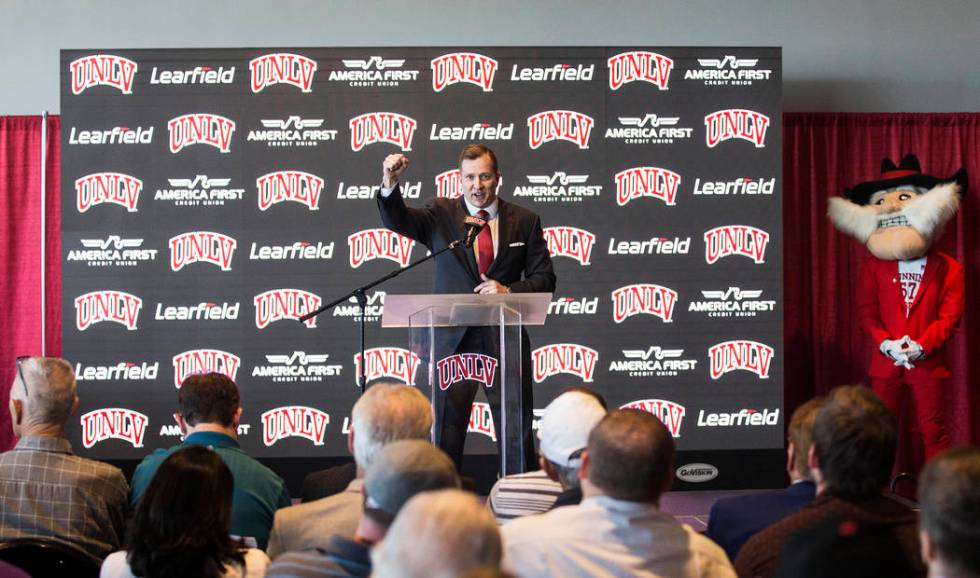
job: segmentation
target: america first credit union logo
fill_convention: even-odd
[[[195,349],[176,354],[172,359],[174,371],[174,386],[180,388],[185,379],[191,375],[212,372],[223,374],[233,381],[236,380],[237,373],[241,365],[240,357],[232,353],[216,349]]]
[[[167,124],[169,132],[169,149],[172,154],[177,154],[187,147],[198,144],[208,145],[217,149],[222,153],[230,153],[232,136],[236,128],[236,123],[232,120],[219,115],[208,113],[192,113],[170,119]]]
[[[589,175],[585,174],[568,174],[563,171],[556,171],[550,175],[526,175],[528,185],[516,185],[512,193],[513,197],[525,197],[537,202],[581,202],[586,198],[599,197],[602,192],[602,185],[588,185]]]
[[[403,267],[408,266],[415,241],[387,229],[379,228],[374,228],[356,232],[348,236],[349,254],[349,263],[351,268],[358,268],[366,262],[378,259],[387,259],[393,261]]]
[[[180,234],[170,239],[168,245],[170,249],[170,264],[172,271],[176,272],[191,264],[200,262],[213,264],[223,271],[231,271],[232,259],[237,246],[237,241],[233,238],[223,234],[209,231],[193,231]]]
[[[680,117],[673,117],[661,116],[655,113],[648,113],[641,117],[618,117],[619,127],[607,127],[605,138],[621,141],[626,144],[672,144],[680,140],[689,139],[693,136],[693,128],[680,126]]]
[[[592,233],[583,229],[567,226],[545,227],[542,232],[550,253],[551,257],[567,257],[573,259],[583,266],[591,265],[591,254],[596,241],[596,236]]]
[[[578,344],[566,343],[549,344],[536,349],[532,353],[533,378],[535,383],[541,383],[548,378],[562,373],[575,376],[586,382],[592,382],[598,357],[598,352],[591,348]]]
[[[300,89],[304,93],[311,93],[313,81],[318,67],[315,61],[305,56],[289,53],[271,53],[254,58],[248,63],[251,76],[250,86],[253,93],[258,93],[270,86],[278,84],[290,85]]]
[[[125,208],[129,212],[137,212],[139,199],[143,186],[142,180],[127,174],[112,172],[103,172],[86,175],[75,180],[76,200],[76,208],[79,213],[84,213],[95,206],[107,203],[115,204]]]
[[[438,383],[441,390],[445,390],[457,383],[468,380],[481,383],[487,387],[492,387],[496,371],[499,361],[494,357],[489,355],[476,353],[457,353],[444,358],[436,362],[436,371],[438,375]]]
[[[176,206],[223,206],[230,201],[241,201],[246,189],[231,186],[231,178],[211,177],[205,174],[198,174],[191,178],[173,178],[167,179],[169,187],[157,189],[154,195],[154,200],[171,202]]]
[[[257,329],[263,329],[271,323],[285,319],[299,320],[299,318],[319,308],[322,302],[321,297],[308,291],[296,289],[273,289],[254,296],[254,303],[256,312],[255,321]],[[312,317],[304,322],[308,328],[316,328],[316,317]]]
[[[347,317],[356,322],[360,322],[363,314],[364,322],[376,322],[380,320],[383,314],[386,291],[375,291],[370,294],[366,295],[366,304],[363,311],[357,301],[356,297],[350,297],[345,304],[339,304],[333,308],[333,317]]]
[[[441,55],[431,60],[432,82],[432,88],[434,92],[440,92],[450,85],[461,83],[470,83],[480,88],[485,92],[491,92],[495,75],[498,67],[498,61],[485,55],[469,52],[458,52]]]
[[[319,209],[319,201],[325,185],[324,179],[316,175],[301,171],[293,170],[271,172],[256,178],[257,199],[258,207],[262,212],[268,210],[271,206],[288,201],[294,202],[305,206],[311,211]]]
[[[322,142],[335,141],[339,131],[332,129],[322,129],[325,119],[321,118],[304,118],[298,115],[291,115],[283,119],[259,119],[263,129],[251,129],[246,138],[247,142],[265,143],[269,147],[316,147]]]
[[[78,95],[88,88],[96,86],[107,86],[118,89],[122,94],[132,94],[135,75],[138,69],[137,63],[121,56],[106,54],[97,54],[81,57],[68,64],[71,75],[71,87],[73,95]]]
[[[562,140],[573,143],[581,149],[588,149],[590,135],[595,123],[593,118],[580,112],[568,110],[547,110],[532,115],[527,118],[529,146],[532,150],[539,148],[544,144],[555,141]]]
[[[674,438],[680,437],[680,432],[683,419],[686,413],[686,407],[673,401],[661,399],[643,399],[629,402],[621,406],[620,409],[635,409],[648,412],[657,417],[666,427]]]
[[[418,80],[419,70],[402,69],[406,61],[405,59],[387,58],[376,55],[363,59],[343,59],[342,64],[348,70],[331,70],[328,79],[332,82],[345,82],[351,87],[398,87],[404,82],[413,82]]]
[[[261,418],[263,433],[263,443],[267,446],[271,446],[283,439],[290,437],[298,437],[306,439],[312,442],[317,446],[323,446],[326,428],[330,421],[330,417],[327,413],[315,408],[304,406],[285,406],[272,409],[262,413]]]
[[[75,298],[76,318],[76,328],[80,331],[85,331],[93,325],[102,322],[114,322],[125,326],[127,330],[133,331],[138,329],[138,319],[143,302],[141,298],[125,292],[110,290],[101,290],[84,294]]]
[[[705,136],[707,147],[712,148],[723,142],[734,139],[741,139],[754,144],[756,148],[764,148],[768,128],[770,124],[770,118],[762,113],[745,109],[724,109],[706,115],[704,119],[706,130]]]
[[[682,180],[681,176],[675,172],[664,168],[651,166],[639,166],[626,169],[617,173],[615,179],[617,192],[616,199],[618,206],[624,206],[635,199],[644,198],[652,198],[660,200],[669,206],[675,206],[677,193]]]
[[[645,350],[637,349],[626,349],[622,350],[623,359],[617,359],[610,362],[609,371],[617,373],[625,373],[630,377],[672,377],[695,370],[698,359],[684,359],[684,349],[668,349],[655,344]]]
[[[750,290],[730,285],[726,290],[701,290],[704,299],[699,301],[692,301],[689,305],[688,311],[693,312],[703,313],[708,317],[756,317],[760,313],[771,312],[775,310],[775,300],[760,299],[763,293],[761,289]]]
[[[83,249],[70,249],[65,260],[71,262],[76,261],[83,262],[89,267],[96,267],[119,266],[130,267],[155,260],[158,250],[143,248],[144,238],[125,238],[114,234],[108,236],[104,239],[98,238],[79,239]]]
[[[381,142],[386,142],[400,147],[402,151],[411,151],[413,137],[418,124],[416,120],[400,113],[386,112],[373,112],[360,115],[351,119],[349,123],[351,134],[351,150],[357,152],[369,145]]]
[[[708,264],[713,264],[722,258],[734,255],[740,255],[750,258],[757,264],[765,263],[765,253],[770,237],[766,231],[754,227],[743,225],[727,225],[708,230],[704,234],[704,238],[706,250],[705,259]]]
[[[773,70],[765,69],[756,69],[759,58],[741,58],[728,54],[720,58],[699,58],[698,63],[700,67],[687,70],[684,75],[684,80],[701,80],[705,86],[735,85],[749,86],[758,81],[768,81]]]
[[[635,284],[618,288],[612,292],[611,296],[613,304],[613,318],[616,323],[621,323],[630,317],[641,314],[651,315],[661,319],[665,324],[673,321],[672,317],[679,293],[670,288],[654,284]]]
[[[267,378],[274,382],[283,383],[310,382],[322,382],[327,377],[334,377],[340,375],[342,368],[342,364],[328,364],[329,354],[324,353],[320,354],[308,353],[301,351],[293,351],[292,354],[265,354],[267,364],[254,366],[251,373],[252,378]]]
[[[663,55],[647,51],[631,51],[618,54],[609,58],[607,62],[609,70],[609,89],[617,90],[626,84],[639,81],[654,85],[661,91],[668,90],[669,78],[674,65],[673,60]]]
[[[144,436],[148,422],[148,416],[133,410],[122,408],[102,408],[87,413],[81,416],[82,441],[84,448],[91,448],[97,443],[110,439],[118,439],[130,444],[135,448],[143,447]]]
[[[405,349],[397,347],[378,347],[365,350],[364,355],[366,359],[366,365],[364,371],[367,382],[382,378],[390,378],[412,386],[416,385],[416,376],[420,363],[420,359],[418,355]],[[356,375],[361,376],[361,354],[357,352],[354,356],[354,363]]]
[[[715,381],[731,371],[742,370],[756,374],[760,379],[768,379],[772,359],[774,355],[774,349],[765,344],[750,340],[733,340],[719,343],[710,347],[708,353],[710,361],[710,377]]]

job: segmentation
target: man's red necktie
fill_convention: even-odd
[[[480,209],[477,214],[478,217],[488,222],[488,224],[482,229],[478,235],[478,246],[479,268],[480,274],[484,275],[488,269],[493,259],[493,242],[489,224],[489,214],[486,210]]]

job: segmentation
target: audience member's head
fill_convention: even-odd
[[[965,576],[980,576],[980,447],[964,447],[946,451],[935,458],[926,465],[919,482],[920,532],[923,559],[930,567],[930,576],[956,577]]]
[[[825,401],[823,397],[816,397],[799,406],[792,415],[788,426],[787,455],[787,469],[792,481],[803,480],[813,480],[808,458],[812,440],[813,427],[817,413]]]
[[[78,407],[75,376],[71,365],[64,359],[48,357],[28,357],[17,359],[17,375],[10,389],[10,409],[14,433],[18,436],[63,436],[65,424]]]
[[[606,411],[595,395],[578,388],[561,394],[547,406],[538,431],[542,467],[550,478],[560,483],[563,489],[578,488],[580,484],[578,473],[581,462],[581,456],[586,447],[590,433],[595,425],[605,416]]]
[[[369,468],[377,453],[387,444],[394,441],[408,439],[426,440],[430,438],[433,419],[431,407],[426,397],[415,388],[407,385],[383,383],[376,383],[368,388],[353,406],[352,413],[349,446],[359,470],[363,473]]]
[[[454,578],[477,568],[499,569],[502,555],[502,545],[498,527],[493,517],[474,495],[454,489],[422,493],[412,498],[402,509],[392,525],[385,539],[372,552],[374,578]]]
[[[895,417],[868,387],[856,386],[844,386],[833,389],[822,408],[818,411],[813,428],[813,444],[810,463],[818,486],[818,493],[829,493],[846,499],[861,500],[880,495],[889,478],[894,461],[897,441],[897,426]]]
[[[583,491],[587,498],[592,495],[604,495],[621,500],[657,504],[662,492],[669,488],[671,480],[675,447],[671,434],[658,418],[652,414],[633,409],[611,411],[595,426],[590,435],[582,466]]]
[[[453,461],[442,451],[425,440],[401,440],[392,442],[378,452],[366,473],[364,483],[364,512],[357,532],[360,539],[371,544],[382,538],[401,509],[408,500],[421,492],[459,487],[459,481]]]
[[[230,537],[233,480],[229,469],[215,452],[203,446],[191,445],[175,452],[163,461],[137,506],[127,538],[128,560],[134,575],[149,578],[172,576],[224,577],[224,564],[244,562],[243,552]]]
[[[236,434],[241,414],[239,391],[237,385],[226,375],[215,372],[190,375],[184,380],[178,393],[178,421],[185,433],[202,428],[222,430],[230,434]]]

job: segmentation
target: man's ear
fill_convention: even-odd
[[[233,417],[232,423],[233,429],[237,430],[240,423],[241,417],[243,410],[241,407],[238,407]]]
[[[920,553],[923,561],[928,565],[936,560],[937,554],[935,545],[926,531],[920,529],[919,531]]]
[[[819,459],[816,453],[815,445],[811,445],[808,452],[808,464],[811,469],[819,469],[820,466]]]
[[[182,415],[178,412],[173,414],[173,416],[179,427],[182,436],[186,436],[188,431],[189,427]]]
[[[11,397],[9,401],[9,407],[12,419],[12,424],[18,426],[22,424],[24,415],[24,406],[22,400]]]
[[[74,398],[72,406],[70,413],[70,415],[74,415],[76,414],[80,404],[80,400],[77,394]]]
[[[796,449],[794,443],[788,440],[787,445],[787,454],[786,471],[791,472],[795,468],[796,454]]]
[[[590,463],[588,450],[583,450],[581,457],[581,462],[578,471],[578,476],[580,480],[584,480],[588,479],[588,475],[589,467]]]
[[[354,445],[355,431],[352,422],[348,429],[347,446],[348,451],[351,456],[355,455],[354,454]]]

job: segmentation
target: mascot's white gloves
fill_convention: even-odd
[[[908,361],[912,362],[917,361],[924,356],[924,351],[920,344],[919,344],[906,335],[903,339],[905,344],[906,349],[905,350]]]
[[[879,347],[880,352],[885,355],[894,360],[896,366],[903,366],[908,369],[912,369],[914,366],[911,362],[917,360],[923,356],[923,351],[920,345],[910,339],[907,334],[900,339],[896,340],[883,340]]]

